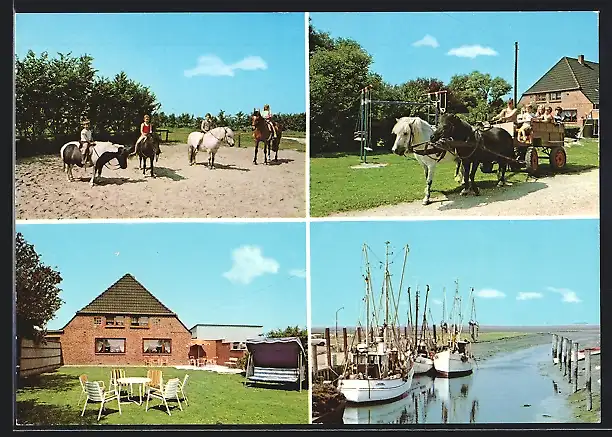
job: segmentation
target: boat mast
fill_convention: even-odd
[[[367,254],[367,247],[364,243],[363,248],[363,252],[365,260],[366,268],[365,280],[366,286],[366,292],[365,296],[366,304],[366,336],[365,334],[366,342],[366,351],[369,345],[370,327],[370,271],[369,262]]]
[[[428,297],[430,288],[429,285],[426,285],[426,291],[425,304],[423,314],[423,320],[421,330],[421,341],[425,342],[425,336],[427,325],[426,327],[427,320],[426,313],[427,315],[428,303]]]
[[[388,291],[389,275],[390,277],[389,270],[389,247],[390,241],[385,242],[386,246],[385,259],[385,286],[384,290],[385,308],[384,331],[384,336],[383,338],[386,343],[387,341],[387,335],[389,323],[389,300]]]
[[[415,331],[414,340],[415,338],[414,350],[415,354],[418,350],[418,324],[419,298],[419,290],[417,285],[417,288],[415,302],[415,328],[414,333]]]
[[[448,329],[448,326],[446,318],[446,294],[445,287],[443,287],[443,305],[442,314],[443,312],[441,326],[442,342],[443,346],[445,343],[445,333]],[[446,322],[446,326],[445,328],[445,324]]]

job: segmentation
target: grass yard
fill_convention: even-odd
[[[62,367],[56,372],[44,374],[34,378],[18,389],[16,394],[17,410],[17,423],[21,425],[119,425],[214,424],[308,424],[308,390],[304,389],[300,392],[293,386],[286,387],[274,385],[244,387],[243,382],[245,378],[239,374],[219,374],[208,371],[189,371],[163,367],[164,382],[173,377],[183,378],[186,372],[190,377],[184,390],[190,405],[183,404],[183,411],[179,410],[177,400],[169,401],[171,416],[169,416],[160,400],[150,400],[149,411],[145,412],[145,402],[140,406],[134,403],[121,404],[122,414],[118,412],[117,401],[112,401],[106,406],[99,423],[96,418],[101,404],[88,404],[85,415],[81,417],[84,399],[78,404],[81,389],[78,377],[85,372],[90,380],[102,380],[108,387],[110,367]],[[146,376],[147,367],[127,367],[126,376]],[[138,392],[135,385],[136,398]]]
[[[306,145],[298,141],[284,138],[285,137],[305,138],[305,132],[285,131],[281,139],[280,148],[282,150],[295,150],[305,152]],[[168,142],[163,141],[164,144],[186,144],[188,135],[196,129],[189,128],[169,128]],[[240,147],[254,147],[255,145],[253,137],[251,132],[241,132],[235,131],[235,142],[238,146],[238,138],[240,135]],[[165,140],[165,133],[161,133],[162,140]],[[263,149],[263,145],[261,142],[259,147]]]
[[[401,157],[388,152],[368,154],[368,163],[387,163],[386,167],[367,169],[353,169],[352,166],[360,164],[358,149],[355,154],[340,153],[326,156],[314,157],[310,158],[310,216],[320,217],[339,212],[362,210],[385,205],[392,205],[423,199],[425,186],[424,170],[413,156]],[[567,156],[567,164],[562,173],[575,173],[599,167],[599,143],[597,139],[582,139],[579,145],[571,145],[566,148]],[[455,164],[445,163],[437,166],[432,187],[432,198],[440,193],[447,194],[458,192],[459,188],[454,179]],[[488,190],[495,189],[497,174],[484,174],[478,170],[476,181],[483,194]],[[507,180],[513,184],[522,183],[527,180],[527,174],[523,172],[515,173],[507,172]],[[541,159],[538,177],[553,176],[547,160]]]

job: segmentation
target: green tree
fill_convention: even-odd
[[[369,67],[372,61],[371,57],[359,44],[354,41],[342,38],[329,42],[327,38],[322,37],[323,44],[312,48],[310,56],[310,105],[311,127],[311,152],[316,153],[337,150],[346,144],[354,147],[353,134],[357,126],[360,90],[371,82],[372,77],[369,73]],[[316,31],[311,28],[311,34]]]
[[[502,97],[511,90],[511,86],[507,81],[500,77],[492,78],[490,74],[476,71],[469,74],[459,75],[454,75],[448,85],[449,94],[448,101],[448,112],[461,113],[465,114],[466,121],[471,122],[486,120],[492,115],[500,110],[503,105]]]
[[[15,273],[17,334],[19,338],[25,338],[39,341],[44,338],[47,323],[52,320],[64,301],[59,296],[61,289],[57,286],[62,280],[59,272],[43,264],[33,245],[28,243],[21,233],[17,233],[15,242],[16,268]]]

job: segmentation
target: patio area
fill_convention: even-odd
[[[171,416],[167,413],[162,401],[153,398],[149,403],[149,410],[145,411],[146,395],[142,404],[127,401],[122,398],[120,415],[116,399],[107,403],[99,421],[97,419],[100,404],[88,404],[83,418],[81,414],[85,401],[79,379],[79,375],[86,374],[89,381],[104,381],[108,389],[111,367],[74,367],[64,366],[55,372],[40,375],[22,383],[16,392],[17,412],[17,425],[51,426],[56,425],[137,425],[198,424],[308,424],[308,390],[298,391],[272,387],[245,387],[243,383],[245,379],[240,370],[211,364],[205,366],[167,366],[156,368],[162,371],[164,383],[173,378],[179,378],[182,382],[185,374],[190,375],[184,389],[189,404],[182,402],[182,412],[176,400],[168,400]],[[148,367],[124,367],[126,377],[146,377]],[[139,391],[135,386],[135,398]]]

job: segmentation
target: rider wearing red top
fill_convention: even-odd
[[[138,147],[139,143],[148,137],[152,132],[152,126],[150,123],[150,116],[145,114],[143,122],[140,127],[140,136],[136,142],[134,154],[138,152]],[[156,153],[157,155],[161,154],[161,151],[158,144],[156,147]]]

